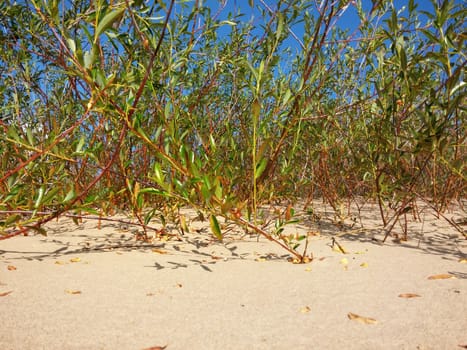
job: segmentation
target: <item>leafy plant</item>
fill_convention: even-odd
[[[78,0],[73,2],[33,0],[22,2],[4,1],[0,6],[0,89],[3,99],[0,105],[0,200],[2,240],[35,228],[43,234],[42,224],[69,212],[107,214],[121,210],[130,211],[144,231],[153,218],[160,218],[162,227],[170,217],[185,231],[187,226],[178,209],[188,205],[209,218],[212,234],[220,241],[223,237],[219,216],[255,231],[281,246],[303,263],[307,253],[298,253],[299,244],[307,238],[282,236],[283,226],[293,222],[293,214],[277,214],[275,230],[268,232],[259,225],[258,208],[269,201],[292,202],[322,197],[334,210],[339,221],[344,219],[350,202],[376,200],[388,236],[396,223],[407,219],[407,212],[417,212],[416,200],[429,200],[441,215],[452,201],[465,198],[465,64],[465,9],[456,1],[431,2],[433,11],[419,11],[413,0],[400,10],[390,2],[372,2],[372,8],[365,8],[363,1],[281,1],[273,6],[261,1],[248,2],[257,19],[247,20],[240,7],[227,14],[222,1],[217,8],[189,2],[162,1],[146,2],[136,0],[119,2]],[[349,11],[357,12],[360,23],[352,32],[339,25]]]

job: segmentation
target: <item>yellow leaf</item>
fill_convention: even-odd
[[[81,291],[77,290],[70,290],[68,289],[64,291],[66,292],[66,293],[75,295],[77,294],[81,294]]]
[[[367,317],[365,317],[352,313],[348,313],[348,315],[347,315],[350,320],[353,320],[361,323],[368,324],[376,324],[377,322],[375,319]]]
[[[467,263],[467,258],[461,258],[460,260],[459,258],[459,263],[465,263],[463,264]]]
[[[360,268],[361,267],[367,268],[368,266],[369,265],[365,262],[364,262],[360,264]]]
[[[399,294],[398,297],[403,298],[412,298],[421,297],[420,295],[412,293],[402,293],[404,294]]]
[[[151,250],[153,251],[152,252],[160,254],[168,254],[168,253],[167,251],[155,248]]]
[[[305,267],[305,271],[309,272],[312,271],[311,267],[307,267],[306,269]]]
[[[57,260],[56,262],[55,260],[55,264],[58,265],[62,265],[67,264],[65,262]]]
[[[70,262],[77,263],[75,262],[79,262],[82,260],[78,257],[70,259]]]
[[[449,274],[436,274],[438,275],[433,275],[428,277],[429,280],[433,280],[446,279],[453,279],[457,278],[453,275]]]
[[[304,306],[306,307],[301,308],[300,312],[303,313],[309,313],[311,310],[312,309],[308,306]]]
[[[255,260],[259,262],[263,262],[266,261],[266,258],[261,257],[256,259]]]
[[[346,258],[344,258],[340,260],[340,263],[344,265],[347,265],[348,263],[348,259]]]

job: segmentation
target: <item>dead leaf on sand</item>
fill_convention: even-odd
[[[461,258],[460,260],[459,258],[459,263],[465,263],[463,264],[467,263],[467,258]]]
[[[308,231],[307,234],[309,237],[314,237],[312,236],[318,237],[320,236],[320,232],[318,231]]]
[[[347,315],[350,320],[358,321],[358,322],[366,324],[376,324],[377,322],[378,321],[372,318],[366,317],[365,317],[352,313],[348,313],[348,315]]]
[[[309,313],[311,310],[312,309],[308,306],[306,306],[300,309],[301,314],[302,313]]]
[[[163,255],[164,254],[168,254],[168,251],[167,251],[160,249],[155,248],[151,250],[153,251],[152,252]]]
[[[76,258],[72,258],[71,257],[70,262],[77,263],[75,262],[79,262],[82,260],[78,257],[74,257]]]
[[[165,346],[156,346],[148,348],[142,349],[145,350],[164,350],[167,346],[167,345]]]
[[[18,269],[16,267],[12,265],[8,265],[7,269],[10,271],[13,271]]]
[[[76,295],[77,294],[81,294],[81,291],[77,290],[70,290],[68,289],[64,291],[68,294]]]
[[[3,297],[8,295],[13,292],[11,291],[6,292],[0,293],[0,297]]]
[[[413,293],[402,293],[404,294],[399,294],[398,297],[403,298],[412,298],[421,297],[420,295]]]
[[[449,279],[455,279],[456,277],[454,275],[450,274],[439,274],[435,275],[432,275],[428,277],[428,280],[432,280]]]

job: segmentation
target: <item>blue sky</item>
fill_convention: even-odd
[[[252,20],[253,24],[259,25],[264,22],[257,8],[265,8],[266,5],[273,9],[277,8],[278,1],[264,0],[253,0],[253,9],[249,4],[250,0],[226,0],[222,1],[216,0],[197,0],[202,4],[211,8],[213,14],[220,10],[219,19],[224,20],[228,18],[229,13],[235,13],[239,11],[243,13],[245,21]],[[339,27],[349,29],[351,33],[359,24],[359,21],[356,8],[352,4],[353,0],[349,2],[351,3],[337,23]],[[432,13],[434,12],[433,3],[429,0],[413,0],[417,7],[417,11],[426,11]],[[382,1],[388,3],[392,2],[396,10],[401,12],[401,15],[407,14],[407,10],[401,11],[407,8],[410,0],[394,0],[390,1],[384,0]],[[366,13],[371,9],[373,1],[369,0],[363,0],[363,8]],[[304,32],[300,33],[300,28],[298,27],[293,29],[296,31],[297,36],[301,37]],[[196,0],[191,0],[184,3],[194,6]],[[455,0],[455,4],[462,4],[464,0]],[[420,15],[421,20],[426,20],[426,16]],[[320,1],[310,0],[310,3],[319,3]],[[288,1],[282,1],[282,9]],[[441,3],[446,0],[436,0],[437,3]]]

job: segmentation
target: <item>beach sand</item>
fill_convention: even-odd
[[[467,348],[467,240],[443,219],[438,219],[427,210],[418,222],[409,223],[409,241],[394,240],[392,236],[382,245],[384,234],[375,205],[367,205],[361,213],[363,228],[358,230],[360,222],[350,229],[332,224],[325,207],[317,208],[323,220],[304,220],[287,228],[287,233],[309,234],[308,250],[313,254],[313,262],[306,264],[294,264],[287,261],[289,254],[276,244],[254,234],[246,234],[239,229],[227,230],[223,241],[219,242],[210,235],[209,223],[195,220],[193,211],[184,210],[192,229],[178,240],[163,238],[150,242],[136,241],[133,228],[114,222],[102,222],[99,230],[97,220],[85,220],[78,227],[68,218],[47,224],[48,236],[18,236],[0,242],[0,349],[147,349],[167,346],[167,350],[186,349],[456,349]],[[445,214],[450,218],[462,218],[466,212],[455,210]],[[346,255],[332,247],[332,237],[344,248]],[[401,228],[396,224],[394,233],[400,232]]]

